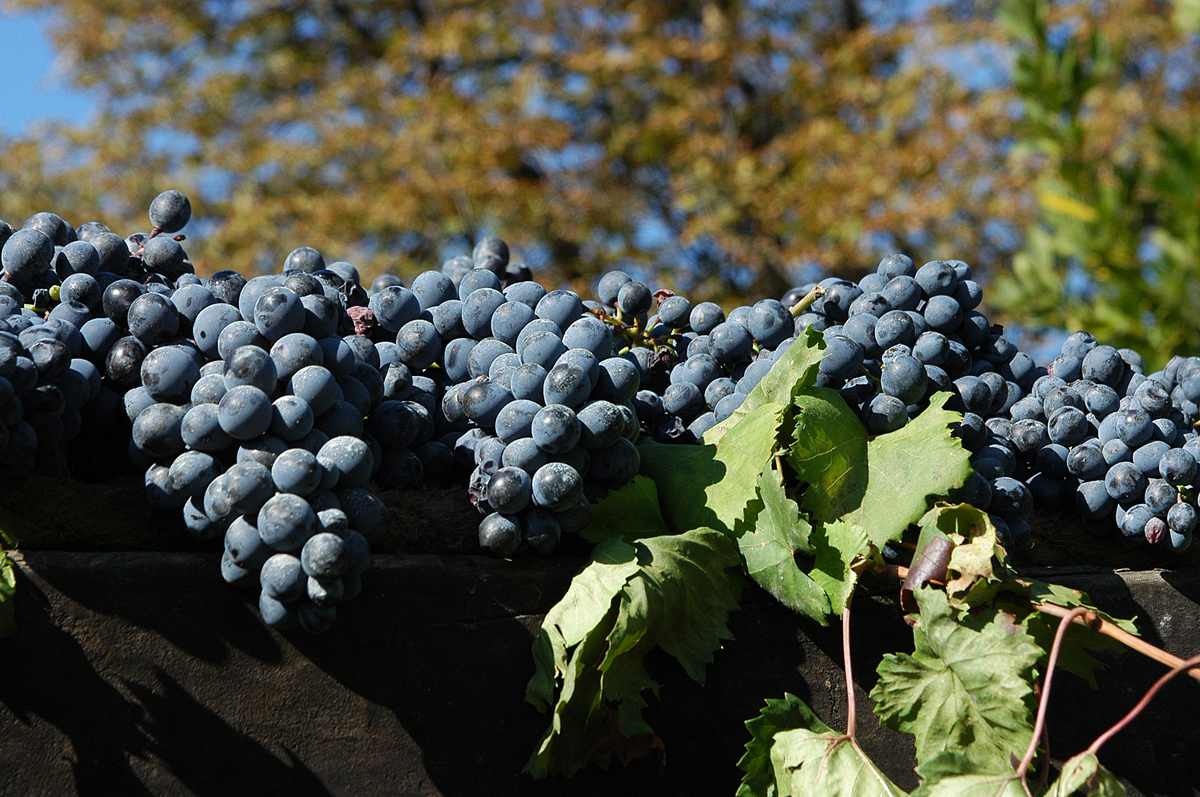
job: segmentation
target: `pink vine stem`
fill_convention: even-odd
[[[1050,653],[1035,724],[1029,745],[1015,772],[1023,779],[1033,759],[1045,728],[1045,717],[1048,705],[1052,680],[1061,646],[1067,630],[1075,619],[1089,611],[1083,608],[1075,608],[1068,612],[1062,619],[1056,633]]]
[[[848,600],[844,608],[842,618],[842,637],[845,679],[848,703],[847,708],[847,727],[846,736],[853,741],[856,737],[856,703],[851,658],[850,621],[850,601]]]
[[[1136,705],[1125,716],[1099,737],[1090,745],[1086,752],[1095,755],[1102,746],[1114,735],[1123,729],[1134,719],[1139,715],[1165,684],[1181,673],[1190,668],[1200,664],[1200,654],[1181,663],[1159,678]]]

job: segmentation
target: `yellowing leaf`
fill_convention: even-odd
[[[1098,215],[1094,208],[1080,201],[1048,189],[1040,189],[1038,193],[1038,199],[1042,206],[1047,209],[1086,223],[1097,221]]]

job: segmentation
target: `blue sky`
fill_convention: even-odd
[[[71,90],[55,63],[56,54],[46,32],[47,14],[24,13],[12,14],[0,12],[0,135],[17,135],[27,131],[35,123],[48,120],[86,121],[94,111],[95,103],[87,94]]]

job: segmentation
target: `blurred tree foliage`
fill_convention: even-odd
[[[998,275],[990,295],[991,303],[1027,324],[1089,330],[1105,343],[1138,349],[1153,367],[1161,367],[1172,354],[1200,354],[1200,40],[1200,2],[1183,0],[1173,8],[1164,3],[1118,2],[1092,7],[1085,4],[1051,4],[1042,0],[1011,0],[999,15],[1017,50],[1012,82],[1024,109],[1015,127],[1014,159],[1037,164],[1039,220],[1027,230],[1024,249],[1014,257],[1011,271]]]
[[[146,226],[145,206],[158,191],[171,186],[189,192],[206,227],[191,230],[190,253],[204,271],[227,267],[277,269],[289,249],[305,244],[356,263],[365,274],[434,268],[452,246],[467,246],[484,230],[502,235],[546,278],[582,283],[607,266],[645,268],[653,280],[701,298],[778,295],[813,265],[829,273],[860,274],[886,251],[905,250],[917,257],[969,255],[984,268],[1001,260],[1020,238],[995,234],[997,222],[1019,231],[1032,217],[1027,174],[1008,164],[1002,141],[1011,123],[1008,92],[954,77],[964,69],[945,54],[982,39],[993,24],[987,3],[888,3],[852,0],[563,0],[407,0],[319,0],[309,3],[263,0],[9,0],[9,8],[53,10],[53,34],[74,83],[97,91],[101,111],[87,123],[44,130],[28,140],[0,141],[0,215],[17,223],[39,209],[69,209],[74,223],[95,217],[126,233]]]
[[[23,140],[0,140],[0,216],[14,222],[45,208],[106,221],[125,233],[145,227],[147,202],[166,186],[187,191],[198,209],[188,250],[201,268],[278,269],[288,250],[305,244],[356,263],[366,276],[389,270],[412,275],[492,231],[506,238],[543,279],[583,285],[605,267],[643,269],[645,278],[698,299],[775,295],[820,271],[857,277],[886,251],[904,250],[918,260],[963,256],[989,283],[990,308],[1028,324],[1088,328],[1109,342],[1135,346],[1160,363],[1170,352],[1200,352],[1200,143],[1200,0],[937,0],[562,0],[316,0],[7,0],[7,8],[52,10],[55,38],[73,83],[95,90],[101,105],[95,119],[43,129]]]

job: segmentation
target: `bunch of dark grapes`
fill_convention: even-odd
[[[831,278],[730,310],[653,288],[618,270],[601,276],[593,299],[541,286],[495,235],[411,281],[383,274],[366,291],[354,266],[303,246],[288,254],[279,273],[248,278],[230,269],[199,278],[181,245],[192,208],[185,195],[167,190],[150,204],[150,230],[123,238],[95,221],[75,228],[53,213],[36,213],[17,231],[0,221],[0,475],[7,486],[30,472],[96,478],[124,471],[141,472],[154,505],[180,514],[196,540],[226,543],[221,572],[229,583],[258,587],[263,618],[274,626],[327,630],[339,604],[358,593],[371,546],[386,534],[386,507],[370,489],[462,484],[481,513],[479,547],[491,555],[547,554],[588,524],[592,503],[635,478],[641,439],[691,444],[734,412],[797,336],[811,326],[825,337],[817,385],[837,391],[873,436],[901,429],[943,391],[963,417],[955,432],[971,455],[974,474],[955,497],[988,511],[1007,547],[1020,550],[1031,542],[1030,513],[1076,509],[1088,531],[1183,551],[1191,542],[1200,490],[1200,358],[1178,358],[1149,376],[1136,352],[1102,345],[1085,332],[1069,336],[1051,366],[1041,369],[978,310],[983,293],[965,262],[954,260],[916,264],[904,255],[890,255],[858,282]]]
[[[856,282],[829,278],[816,285],[824,295],[796,319],[798,325],[811,325],[823,333],[828,350],[819,367],[818,385],[836,389],[849,406],[857,411],[870,435],[897,431],[922,412],[936,393],[950,392],[949,408],[964,413],[956,433],[971,453],[975,473],[956,497],[988,511],[1003,543],[1012,551],[1027,547],[1033,538],[1028,522],[1034,499],[1007,438],[1009,410],[1031,390],[1042,370],[977,309],[983,294],[968,264],[959,260],[935,260],[918,267],[909,257],[897,253],[883,258],[875,271]],[[809,288],[793,289],[793,295]]]
[[[1100,345],[1087,333],[1072,334],[1050,368],[1040,368],[977,309],[983,294],[965,261],[932,261],[918,267],[906,255],[889,255],[859,283],[833,278],[793,288],[780,298],[735,308],[726,316],[713,304],[691,305],[684,297],[657,292],[657,314],[648,315],[650,290],[621,272],[606,273],[598,282],[595,311],[613,327],[623,355],[639,366],[642,388],[633,401],[646,433],[657,439],[688,443],[731,414],[799,332],[810,326],[823,334],[827,349],[819,367],[817,385],[837,390],[873,436],[897,430],[921,413],[939,391],[952,394],[948,406],[964,414],[955,433],[971,453],[974,474],[955,497],[988,511],[1005,545],[1014,551],[1027,547],[1033,538],[1028,520],[1034,508],[1049,515],[1077,507],[1084,527],[1099,535],[1115,530],[1131,544],[1160,543],[1175,551],[1189,547],[1196,520],[1200,445],[1193,427],[1200,415],[1200,358],[1175,358],[1165,370],[1148,376],[1137,352]]]
[[[80,476],[130,466],[144,471],[148,498],[156,506],[181,513],[187,530],[200,540],[226,539],[221,571],[228,582],[261,586],[260,605],[269,624],[324,631],[334,619],[336,604],[357,595],[370,552],[367,540],[385,534],[386,507],[367,487],[369,479],[385,470],[420,479],[420,464],[409,447],[433,434],[429,411],[412,397],[414,384],[403,365],[384,376],[376,345],[354,332],[354,310],[366,311],[367,294],[349,263],[325,264],[316,250],[301,248],[289,255],[283,274],[246,279],[232,270],[196,278],[175,235],[190,218],[190,202],[179,192],[167,191],[150,206],[151,232],[121,239],[100,224],[88,223],[76,231],[54,214],[38,214],[4,243],[5,280],[0,283],[0,369],[16,379],[0,382],[0,403],[6,408],[4,460],[12,480],[30,470],[58,476],[67,462],[61,445],[82,430],[72,462]]]
[[[556,548],[563,535],[580,531],[590,519],[590,502],[633,479],[641,462],[634,443],[641,432],[631,401],[639,386],[638,368],[617,354],[611,327],[585,308],[582,298],[568,290],[548,290],[529,278],[528,268],[511,262],[507,245],[491,235],[481,240],[472,255],[449,259],[440,270],[420,273],[408,288],[395,277],[374,285],[369,305],[381,334],[392,336],[397,360],[431,387],[435,441],[417,451],[427,470],[435,459],[441,474],[448,470],[443,461],[471,471],[467,479],[470,498],[485,515],[479,526],[479,548],[495,556],[510,556],[522,550],[545,554]]]

